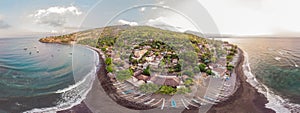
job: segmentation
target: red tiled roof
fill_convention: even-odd
[[[175,77],[177,78],[167,78],[165,81],[164,85],[175,86],[179,86],[179,82],[180,84],[179,78]]]
[[[142,70],[138,70],[134,72],[133,76],[137,76],[141,74],[142,74]]]
[[[151,78],[150,77],[142,74],[143,75],[134,76],[139,80],[147,81]]]
[[[153,78],[152,76],[150,80],[154,83],[160,85],[176,86],[179,86],[180,82],[179,78],[177,77],[171,77],[173,78],[166,77],[162,77],[154,76]]]

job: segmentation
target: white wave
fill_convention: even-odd
[[[274,59],[278,61],[282,58],[279,57],[275,57]]]
[[[297,62],[296,64],[296,60],[295,62],[292,58],[287,59],[289,60],[291,66],[293,66],[298,67]]]
[[[281,51],[279,51],[277,52],[281,55],[285,54]]]
[[[293,66],[298,67],[297,63],[295,62],[297,61],[292,60],[290,61],[295,65]]]
[[[270,47],[266,48],[270,51],[274,51],[274,49],[272,48],[268,48]]]
[[[82,83],[87,83],[87,89],[84,91],[79,92],[75,92],[75,93],[70,90],[69,91],[65,91],[62,95],[62,97],[64,101],[55,106],[46,108],[37,108],[27,111],[23,112],[26,113],[55,113],[55,112],[64,110],[69,109],[79,104],[85,99],[87,94],[88,94],[92,87],[92,83],[94,82],[94,79],[92,79]],[[88,74],[87,76],[89,76]],[[76,89],[75,87],[74,89]],[[74,96],[75,95],[77,96]]]
[[[63,93],[67,91],[71,90],[77,87],[85,82],[89,76],[85,76],[82,80],[77,82],[74,84],[69,86],[69,87],[62,89],[56,91],[55,93]],[[92,71],[90,71],[87,75],[91,74],[92,73],[94,72]]]
[[[264,94],[264,95],[268,100],[269,101],[266,105],[266,108],[269,108],[274,110],[275,112],[280,113],[289,113],[291,112],[289,108],[286,107],[286,103],[288,102],[281,97],[273,93],[268,87],[261,83],[257,81],[257,80],[253,74],[251,73],[250,62],[249,64],[248,54],[244,51],[243,50],[244,54],[244,58],[245,58],[243,67],[244,73],[245,74],[247,78],[247,82],[249,83],[259,91],[257,92]],[[289,103],[290,106],[293,103]],[[295,106],[294,104],[293,106]]]
[[[92,88],[92,84],[94,83],[95,78],[94,74],[95,75],[98,69],[95,65],[94,67],[96,67],[88,73],[84,79],[78,82],[74,85],[70,86],[67,88],[60,90],[59,90],[54,93],[62,93],[62,97],[64,101],[61,102],[57,105],[52,107],[42,108],[37,108],[27,111],[23,112],[26,113],[55,113],[58,111],[66,110],[71,108],[81,103],[86,97],[89,92]],[[86,90],[84,90],[80,89],[80,92],[75,92],[78,91],[77,87],[81,86],[82,85],[86,85]],[[95,57],[95,61],[98,61],[99,63],[98,54],[97,55],[96,53],[97,57]],[[90,80],[87,78],[91,78]],[[73,92],[71,91],[74,90]]]

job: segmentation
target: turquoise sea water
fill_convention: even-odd
[[[254,74],[258,81],[262,83],[272,90],[276,94],[282,97],[289,102],[297,104],[300,104],[300,66],[299,68],[300,62],[300,38],[226,38],[222,40],[224,40],[236,44],[241,48],[248,53],[250,65],[253,74]]]
[[[57,109],[63,109],[63,107],[68,107],[81,100],[87,91],[92,80],[93,75],[95,75],[95,68],[98,58],[95,52],[85,47],[77,45],[46,44],[38,42],[38,38],[8,38],[4,39],[0,39],[0,108],[0,112],[21,112],[36,109],[54,107]]]

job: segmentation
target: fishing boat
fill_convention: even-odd
[[[171,105],[172,107],[176,107],[176,103],[174,99],[171,100]]]

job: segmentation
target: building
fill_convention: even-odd
[[[167,78],[165,81],[164,85],[172,86],[175,87],[175,86],[179,86],[180,82],[179,78],[175,77],[173,78]]]
[[[146,75],[141,74],[137,76],[134,76],[139,80],[147,81],[150,80],[150,76],[146,76]]]
[[[136,87],[138,87],[143,84],[146,83],[142,80],[138,80],[137,78],[133,77],[131,78],[126,80],[125,82],[126,82]]]
[[[173,86],[173,87],[181,85],[180,84],[180,79],[177,77],[176,76],[172,77],[166,77],[155,76],[151,77],[150,81],[155,84],[162,85]]]
[[[142,50],[138,50],[134,51],[134,57],[138,60],[149,50],[144,49]]]
[[[142,70],[138,70],[134,72],[133,76],[140,76],[138,75],[142,74],[143,71]]]

